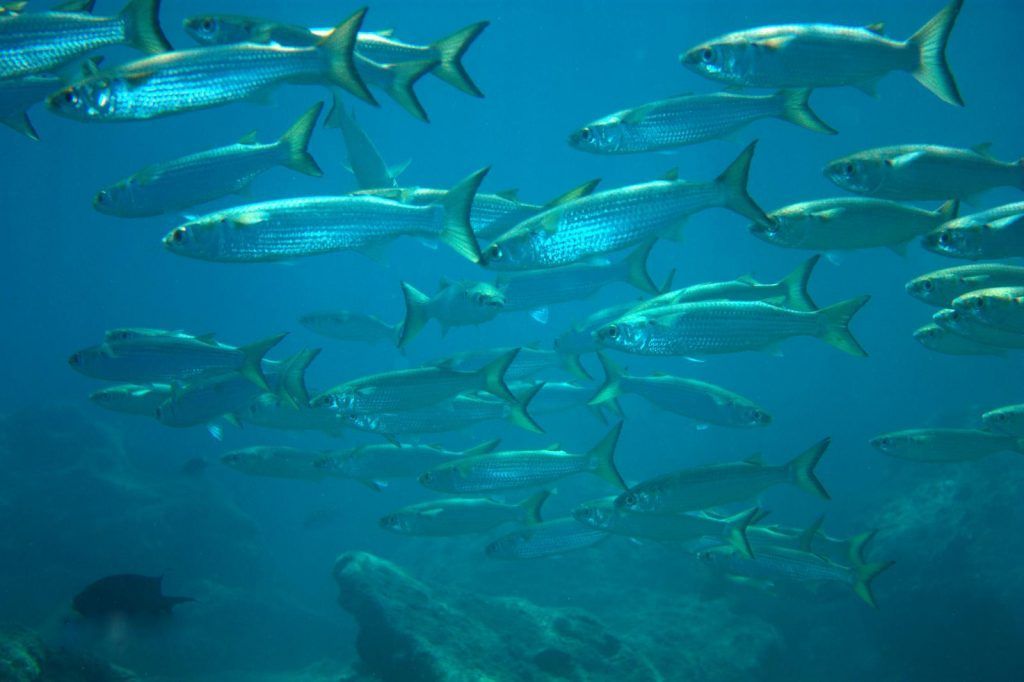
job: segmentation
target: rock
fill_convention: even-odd
[[[8,628],[0,632],[0,682],[131,682],[137,678],[128,671],[108,664],[85,654],[61,649],[50,649],[32,632],[23,628]]]
[[[365,552],[350,552],[339,557],[332,572],[340,590],[339,603],[354,616],[360,628],[356,645],[363,669],[357,671],[387,682],[458,682],[558,680],[583,681],[650,682],[664,679],[648,660],[633,647],[583,610],[543,608],[525,600],[435,589],[418,581],[393,564]]]

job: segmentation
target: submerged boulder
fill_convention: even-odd
[[[47,647],[33,632],[23,628],[10,627],[0,630],[0,679],[4,682],[130,682],[137,679],[133,674],[82,653]]]
[[[543,608],[523,599],[480,596],[474,593],[444,591],[419,582],[391,563],[365,552],[350,552],[339,557],[332,572],[340,590],[339,603],[354,616],[360,628],[356,644],[363,672],[386,682],[463,682],[537,680],[542,679],[580,681],[650,682],[664,679],[649,661],[633,647],[587,613],[576,609]]]

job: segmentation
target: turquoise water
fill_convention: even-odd
[[[244,476],[217,461],[224,452],[260,444],[336,450],[384,440],[347,429],[342,436],[225,425],[219,441],[203,426],[179,429],[102,410],[87,399],[104,384],[69,370],[67,357],[119,327],[182,329],[237,345],[289,331],[269,357],[279,359],[305,348],[323,348],[306,376],[309,387],[323,388],[370,373],[404,369],[462,351],[535,344],[545,349],[573,323],[601,308],[639,298],[637,291],[618,283],[585,300],[552,306],[545,325],[521,311],[442,335],[435,321],[406,349],[335,341],[302,328],[297,318],[316,310],[349,309],[396,322],[405,314],[400,281],[432,294],[440,278],[493,281],[493,275],[452,252],[405,238],[390,246],[381,262],[350,252],[273,264],[208,263],[174,256],[159,241],[183,219],[177,213],[131,221],[102,215],[90,206],[95,191],[153,162],[231,143],[255,128],[269,142],[329,91],[319,87],[285,86],[266,104],[243,103],[145,122],[108,124],[64,120],[37,106],[30,111],[40,142],[0,130],[5,333],[0,338],[3,432],[0,438],[1,620],[32,628],[53,645],[82,649],[153,679],[339,678],[359,656],[356,621],[340,607],[331,569],[337,555],[358,549],[393,562],[435,590],[526,599],[541,607],[583,609],[666,679],[1013,680],[1024,676],[1020,646],[1024,609],[1019,460],[1006,451],[975,462],[936,464],[889,459],[867,444],[877,434],[910,427],[975,427],[982,411],[1019,401],[1020,357],[942,356],[922,348],[911,335],[933,311],[905,294],[904,282],[922,273],[962,263],[928,253],[912,241],[904,257],[882,248],[822,258],[810,283],[811,295],[821,305],[867,293],[873,298],[851,327],[870,357],[850,357],[810,337],[786,341],[780,353],[713,355],[704,362],[614,355],[636,375],[659,371],[720,384],[763,405],[775,419],[764,429],[702,428],[629,395],[615,462],[628,484],[688,466],[737,460],[758,452],[780,464],[827,435],[833,440],[817,472],[833,499],[828,503],[784,485],[749,502],[771,511],[771,522],[802,528],[824,513],[827,534],[841,538],[877,527],[871,558],[897,562],[875,583],[876,612],[843,586],[782,585],[773,590],[722,582],[683,547],[614,537],[590,549],[532,561],[502,562],[485,556],[484,546],[514,526],[475,536],[412,539],[381,530],[378,517],[433,497],[413,480],[393,481],[380,493],[351,480],[299,481]],[[487,97],[473,99],[430,77],[415,86],[432,122],[421,124],[382,95],[380,109],[345,99],[389,165],[412,161],[400,185],[448,188],[479,167],[492,166],[483,191],[518,188],[521,199],[540,204],[593,177],[606,189],[655,179],[675,167],[683,179],[710,180],[756,138],[749,192],[767,212],[797,201],[843,195],[820,171],[829,160],[866,148],[912,142],[967,147],[990,141],[995,157],[1010,160],[1022,153],[1020,8],[1011,1],[967,0],[947,52],[966,106],[950,107],[902,72],[883,78],[875,99],[849,87],[814,91],[811,106],[840,134],[826,137],[775,120],[758,121],[735,136],[666,154],[595,156],[568,147],[568,134],[592,119],[655,99],[719,88],[680,67],[677,54],[711,36],[759,25],[819,21],[856,26],[884,20],[889,36],[905,39],[940,8],[936,2],[885,3],[854,3],[376,2],[364,26],[423,43],[479,20],[492,22],[464,57],[467,69]],[[745,219],[714,209],[689,219],[681,241],[659,240],[648,263],[655,282],[674,269],[676,286],[752,275],[768,283],[786,274],[813,252],[779,249],[749,235]],[[165,576],[165,592],[196,597],[158,627],[89,628],[69,618],[71,598],[91,581],[116,572]],[[572,452],[585,452],[609,430],[586,409],[535,416],[546,432],[538,436],[499,422],[410,439],[458,450],[500,436],[503,449],[541,448],[555,442]],[[339,131],[318,126],[309,148],[326,175],[314,179],[276,167],[255,181],[249,196],[230,196],[195,212],[269,199],[345,193],[356,189]],[[315,0],[301,3],[178,0],[161,8],[161,22],[175,47],[190,47],[181,20],[204,11],[248,13],[309,26],[332,26],[353,9]],[[562,479],[543,513],[551,519],[616,490],[594,476]],[[530,678],[520,668],[486,669],[495,679],[616,679],[576,660],[567,670],[550,665]],[[1019,190],[1001,187],[964,206],[965,214],[1020,199]],[[491,624],[499,639],[529,639],[512,620]],[[488,656],[472,647],[449,666],[480,671],[468,658]],[[109,48],[106,64],[136,58],[127,48]],[[193,457],[209,461],[198,476],[180,472]],[[455,619],[449,637],[472,637],[473,629]],[[113,14],[118,3],[101,0],[96,13]],[[598,378],[602,371],[592,355],[583,362]]]

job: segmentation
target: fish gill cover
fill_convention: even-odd
[[[83,1],[55,5],[38,0],[0,4],[0,103],[6,316],[0,456],[0,680],[865,680],[1024,680],[1022,539],[1024,284],[1024,169],[1022,163],[1020,7],[977,0],[842,3],[390,2],[340,8],[332,3]]]

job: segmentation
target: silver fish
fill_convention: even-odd
[[[326,452],[315,462],[315,466],[332,476],[357,480],[376,490],[380,490],[386,481],[403,478],[415,478],[424,472],[442,464],[464,457],[482,454],[493,451],[500,444],[500,439],[493,439],[463,451],[449,451],[437,446],[406,444],[385,444],[363,445],[350,450]]]
[[[515,560],[540,558],[591,547],[606,539],[610,535],[605,531],[591,528],[580,523],[571,517],[545,522],[504,536],[487,545],[485,552],[488,557]]]
[[[982,415],[983,423],[986,429],[1024,439],[1024,405],[1018,404],[998,408],[987,412]]]
[[[952,301],[952,308],[962,314],[973,316],[979,322],[984,325],[1018,333],[1024,333],[1024,287],[1001,287],[981,289],[963,295]]]
[[[701,466],[659,476],[633,486],[616,498],[615,507],[629,512],[664,514],[701,510],[747,500],[774,486],[786,483],[794,485],[823,499],[830,499],[828,494],[814,473],[814,469],[831,442],[826,438],[779,467],[765,465],[758,456],[739,462]]]
[[[963,107],[963,102],[945,56],[946,45],[964,0],[954,0],[904,42],[883,37],[884,23],[861,28],[826,24],[799,24],[763,27],[727,34],[693,47],[680,56],[681,64],[699,75],[735,86],[765,88],[811,88],[852,86],[873,92],[876,82],[891,71],[907,71],[943,101]]]
[[[810,296],[807,289],[810,278],[821,256],[815,255],[802,263],[786,276],[776,282],[768,283],[760,283],[749,274],[731,281],[701,283],[670,291],[633,306],[631,312],[651,311],[656,308],[683,303],[716,300],[745,301],[762,301],[793,310],[816,311],[818,307]]]
[[[569,136],[569,145],[577,149],[598,154],[622,154],[664,150],[726,137],[761,118],[779,118],[819,133],[836,134],[835,130],[822,121],[808,105],[809,90],[781,90],[773,95],[757,96],[721,92],[709,94],[689,95],[656,101],[637,107],[616,112],[587,124]]]
[[[338,417],[337,413],[329,409],[304,407],[296,408],[292,401],[272,393],[263,393],[252,401],[240,414],[244,423],[259,427],[277,430],[292,431],[318,431],[334,436],[341,436],[348,423]]]
[[[927,462],[955,462],[975,460],[1001,451],[1011,451],[1024,454],[1024,441],[1014,436],[975,429],[933,428],[907,430],[883,434],[869,440],[871,446],[886,454],[896,458]]]
[[[503,311],[505,302],[504,294],[496,287],[484,282],[461,281],[451,282],[443,277],[434,296],[428,296],[406,282],[401,283],[406,309],[406,313],[397,346],[403,348],[420,333],[429,320],[436,319],[440,324],[443,337],[452,326],[468,326],[477,325],[490,321]]]
[[[275,143],[259,144],[252,132],[238,143],[193,154],[167,162],[152,165],[98,192],[93,199],[93,207],[101,213],[127,218],[148,217],[181,210],[231,194],[244,192],[257,176],[278,165],[315,177],[321,176],[323,172],[309,153],[307,147],[323,105],[319,103],[307,112]]]
[[[124,384],[102,389],[92,393],[89,397],[91,401],[103,408],[120,413],[140,416],[155,417],[157,408],[171,395],[171,385],[161,384]]]
[[[264,96],[276,86],[287,83],[337,85],[370,103],[377,104],[356,71],[353,55],[356,34],[366,12],[365,8],[358,11],[314,48],[290,48],[273,45],[242,44],[171,52],[132,62],[92,75],[53,94],[47,101],[51,110],[66,117],[86,121],[118,121],[147,119],[216,106]]]
[[[126,45],[145,53],[156,54],[167,52],[172,49],[160,28],[158,20],[160,0],[131,0],[116,17],[93,17],[89,11],[56,11],[34,12],[0,17],[0,80],[53,71],[78,57],[107,46]]]
[[[933,321],[940,327],[975,342],[1004,349],[1024,349],[1024,334],[992,327],[981,323],[972,316],[965,315],[956,310],[950,309],[943,309],[933,315]]]
[[[542,491],[517,504],[510,504],[482,498],[451,498],[427,502],[405,507],[380,518],[379,525],[384,529],[404,535],[447,537],[451,536],[482,533],[508,523],[518,523],[533,525],[542,523],[540,510],[550,491]]]
[[[997,263],[977,263],[938,270],[915,278],[906,285],[907,292],[915,298],[927,304],[939,307],[950,307],[953,300],[971,291],[982,289],[1000,287],[1024,287],[1024,267]]]
[[[1024,202],[1017,202],[950,221],[922,237],[921,243],[925,249],[948,257],[972,260],[994,259],[1024,256]]]
[[[248,475],[275,478],[299,480],[323,480],[327,475],[313,465],[321,454],[316,451],[277,446],[255,446],[230,452],[221,457],[221,462],[229,467]]]
[[[928,324],[914,331],[913,336],[917,341],[930,350],[947,355],[989,355],[1000,356],[1005,355],[1006,349],[980,342],[953,332],[934,324]]]
[[[306,314],[299,318],[299,323],[308,329],[318,334],[343,341],[356,341],[374,344],[381,341],[397,345],[402,323],[388,324],[373,316],[350,311],[326,311]]]

